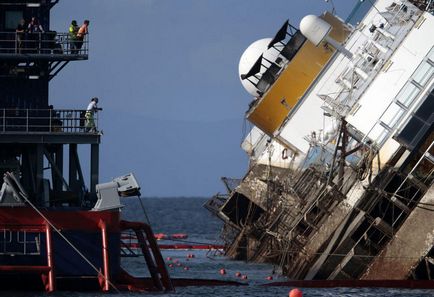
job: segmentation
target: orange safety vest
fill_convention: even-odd
[[[85,37],[83,36],[88,33],[88,29],[86,25],[82,25],[78,31],[77,36],[77,37],[81,38]]]

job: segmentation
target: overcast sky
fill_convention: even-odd
[[[297,27],[302,17],[308,14],[319,14],[325,10],[331,10],[331,5],[321,0],[101,0],[61,0],[52,11],[51,30],[66,32],[71,20],[75,19],[80,23],[85,19],[90,19],[90,60],[71,63],[51,82],[50,99],[55,108],[86,108],[90,97],[98,96],[102,108],[100,127],[105,132],[102,139],[100,169],[102,182],[129,172],[134,172],[141,182],[143,196],[198,196],[207,197],[224,190],[220,181],[220,176],[241,177],[246,173],[248,158],[239,146],[250,125],[244,123],[244,114],[252,98],[242,87],[238,78],[238,62],[243,51],[256,40],[273,36],[287,18]],[[343,18],[348,15],[356,1],[352,0],[334,0],[337,14]]]

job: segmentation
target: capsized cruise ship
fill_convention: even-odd
[[[226,244],[226,254],[234,259],[272,263],[280,267],[283,274],[294,280],[312,281],[319,280],[353,280],[364,281],[387,280],[431,280],[434,276],[434,191],[433,184],[434,142],[433,126],[434,114],[434,1],[379,0],[375,1],[357,1],[353,11],[345,21],[332,13],[305,16],[297,27],[286,21],[273,37],[256,41],[242,54],[239,69],[241,83],[253,98],[245,115],[254,126],[241,145],[250,158],[248,171],[241,180],[223,178],[229,192],[214,197],[204,205],[224,222],[222,237]]]

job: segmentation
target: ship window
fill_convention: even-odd
[[[434,104],[434,95],[432,92],[418,109],[415,113],[415,116],[419,117],[422,120],[430,124],[433,122]]]
[[[389,106],[385,113],[382,117],[381,119],[388,127],[393,128],[402,116],[404,114],[404,110],[396,104],[393,103],[393,104]]]
[[[420,89],[410,82],[408,82],[401,90],[397,96],[397,101],[398,101],[406,107],[409,107],[413,102],[419,93]]]
[[[375,140],[376,143],[380,146],[382,145],[388,134],[388,130],[380,123],[377,123],[374,127],[369,134],[369,137]]]
[[[418,144],[425,134],[430,128],[433,122],[434,94],[430,94],[423,103],[413,115],[410,119],[397,138],[400,142],[404,144],[408,147],[412,149]]]
[[[413,76],[414,81],[416,81],[419,85],[423,86],[429,81],[432,76],[434,72],[434,67],[427,61],[425,61],[418,67]]]
[[[15,30],[20,21],[23,17],[23,13],[22,11],[8,10],[10,11],[5,11],[5,29],[8,30]]]
[[[402,143],[406,144],[406,146],[412,149],[418,142],[422,136],[423,134],[424,123],[417,118],[413,116],[410,120],[405,127],[401,132],[398,137],[398,139]]]

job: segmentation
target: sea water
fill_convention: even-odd
[[[174,294],[169,294],[166,296],[204,296],[208,297],[215,296],[235,297],[248,296],[288,296],[289,287],[266,287],[261,285],[271,282],[265,279],[273,274],[273,265],[247,263],[240,261],[232,261],[216,253],[204,251],[170,251],[162,251],[164,258],[171,257],[172,261],[177,260],[182,264],[168,269],[172,277],[213,279],[239,281],[248,284],[244,286],[189,287],[178,288]],[[166,234],[183,233],[189,234],[187,241],[195,243],[207,243],[216,244],[221,243],[219,236],[222,226],[222,222],[213,216],[202,206],[207,199],[195,198],[142,198],[146,211],[155,233],[162,233]],[[434,290],[414,290],[366,288],[359,289],[349,288],[323,289],[307,289],[302,289],[304,296],[416,296],[434,296]],[[137,199],[129,199],[123,215],[127,219],[135,220],[145,218]],[[142,259],[130,258],[123,261],[135,275],[144,270]],[[248,279],[244,281],[235,276],[236,271],[246,275]],[[273,281],[284,281],[285,278],[273,275]],[[186,255],[193,252],[196,258],[188,259]],[[223,267],[226,271],[226,275],[221,276],[219,272]],[[186,265],[190,270],[183,270]]]

